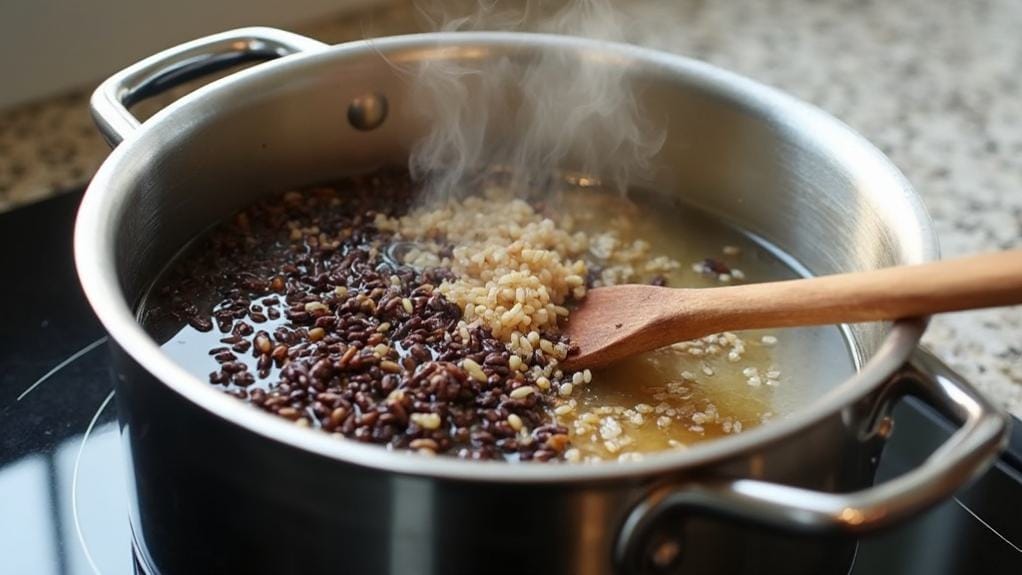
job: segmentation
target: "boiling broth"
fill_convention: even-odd
[[[627,460],[657,450],[688,447],[694,443],[741,432],[798,409],[855,371],[855,365],[841,328],[831,326],[721,334],[655,351],[589,374],[567,374],[555,386],[560,390],[573,381],[570,393],[550,393],[538,410],[484,425],[503,437],[506,459],[517,459],[515,451],[535,439],[528,434],[542,427],[541,416],[566,429],[571,444],[555,455],[570,461]],[[798,273],[763,243],[681,202],[652,193],[633,192],[626,198],[614,193],[578,187],[563,191],[556,199],[534,205],[537,213],[589,239],[588,260],[591,274],[590,283],[613,283],[625,268],[634,281],[653,281],[673,287],[700,288],[794,278]],[[261,361],[257,351],[228,352],[223,341],[235,335],[230,325],[218,330],[174,312],[168,295],[184,270],[223,264],[203,256],[209,241],[200,240],[179,256],[156,284],[140,313],[144,324],[170,357],[203,379],[218,367],[217,353],[230,353],[246,372],[260,374],[238,384],[228,377],[224,389],[246,400],[259,391],[272,392],[278,384],[283,365]],[[260,311],[247,310],[248,316],[263,319],[254,327],[269,334],[293,324],[286,312],[268,316],[269,307],[259,302],[286,298],[281,290],[250,289],[244,298]],[[212,322],[227,304],[222,287],[206,280],[188,293],[188,304]],[[256,275],[270,278],[290,249],[286,232],[265,227],[260,233],[281,236],[257,241],[267,260],[277,259],[279,263],[264,266]],[[605,258],[608,242],[629,248],[636,240],[649,246],[649,258],[634,258],[625,266],[610,266]],[[305,403],[305,411],[296,410],[296,422],[340,433]],[[401,448],[419,441],[420,451],[437,451],[427,436],[390,444]],[[398,364],[408,358],[408,350],[396,345],[386,351]],[[632,269],[653,260],[656,277],[643,277]],[[330,209],[344,210],[344,202],[331,199]],[[459,444],[455,439],[449,450],[456,453]],[[461,447],[463,457],[475,453]],[[451,423],[452,438],[460,431]],[[440,356],[431,348],[431,361]],[[602,235],[613,232],[611,240]]]
[[[728,359],[730,344],[720,334],[694,344],[683,344],[631,358],[593,373],[592,382],[574,397],[575,408],[557,418],[572,429],[572,442],[583,459],[631,458],[637,453],[677,448],[747,430],[805,406],[829,388],[854,373],[856,366],[843,330],[838,325],[777,330],[750,330],[732,334],[745,346],[742,355]],[[595,198],[589,190],[566,193],[563,208],[574,215],[584,230],[595,232],[627,214],[627,234],[648,241],[660,254],[683,264],[664,274],[667,286],[683,288],[709,288],[736,284],[792,279],[803,276],[793,263],[765,243],[679,200],[650,192],[632,191],[626,200],[610,193]],[[743,277],[724,277],[707,269],[708,258]]]

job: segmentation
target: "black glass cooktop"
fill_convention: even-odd
[[[5,302],[0,333],[0,573],[43,575],[121,575],[135,573],[128,522],[124,465],[106,361],[106,339],[79,290],[71,258],[71,228],[81,193],[72,193],[0,216],[0,301]],[[853,574],[909,574],[1022,573],[1022,423],[1016,421],[1012,445],[993,469],[949,501],[901,528],[861,541]],[[880,478],[899,474],[917,464],[952,431],[944,421],[921,405],[905,401],[896,411],[897,430],[881,461]]]

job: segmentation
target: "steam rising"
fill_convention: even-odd
[[[412,176],[424,183],[429,197],[436,200],[460,196],[474,188],[491,168],[506,169],[515,192],[521,196],[555,190],[565,169],[600,178],[604,184],[623,190],[649,171],[651,157],[661,149],[665,132],[646,120],[621,66],[592,54],[581,55],[568,50],[546,50],[536,59],[472,59],[455,47],[440,46],[438,57],[423,62],[416,71],[414,102],[428,123],[429,133],[413,147],[409,163]],[[624,42],[627,20],[606,0],[574,0],[548,17],[538,17],[533,2],[517,13],[497,11],[495,3],[479,2],[468,16],[455,17],[445,12],[434,17],[436,27],[445,31],[490,29],[517,30],[528,26],[537,31]]]

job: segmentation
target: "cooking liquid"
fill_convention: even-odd
[[[699,442],[745,431],[802,407],[854,372],[855,364],[842,330],[834,326],[734,333],[745,349],[735,358],[733,341],[704,342],[681,349],[667,348],[632,358],[593,373],[590,383],[576,386],[570,397],[560,399],[550,418],[569,429],[573,451],[568,459],[586,461],[635,458],[644,453],[668,449],[682,449]],[[613,194],[575,188],[542,209],[556,220],[558,214],[571,213],[574,229],[596,234],[612,227],[622,238],[643,239],[652,245],[652,256],[666,256],[681,265],[662,274],[668,287],[699,288],[796,278],[800,275],[760,242],[704,213],[675,200],[634,192],[626,200]],[[149,315],[147,303],[142,303],[141,321],[170,357],[204,381],[217,364],[207,351],[220,346],[224,334],[215,329],[203,332],[187,324]],[[719,274],[693,270],[693,265],[714,258],[745,277],[722,282]],[[272,367],[268,377],[259,379],[246,389],[267,388],[276,381],[279,368]],[[261,323],[258,328],[270,332],[289,321],[284,316]],[[253,373],[257,369],[253,354],[238,353],[238,361],[246,362]],[[278,294],[253,295],[252,302]],[[205,305],[217,310],[210,293]],[[187,249],[169,267],[188,255]]]
[[[837,325],[779,330],[742,331],[732,335],[744,345],[744,352],[732,354],[731,335],[693,345],[676,346],[634,357],[593,373],[592,382],[573,394],[574,409],[555,418],[572,431],[572,442],[582,460],[627,459],[641,453],[677,448],[747,430],[806,405],[855,371],[855,363],[843,331]],[[669,287],[702,288],[798,278],[802,276],[762,243],[706,214],[676,200],[632,191],[627,201],[609,193],[599,196],[581,191],[566,193],[558,210],[573,214],[578,228],[593,235],[611,226],[624,238],[640,238],[652,244],[652,256],[662,255],[681,263],[680,267],[663,274]],[[709,258],[722,262],[745,279],[722,278],[699,264]]]

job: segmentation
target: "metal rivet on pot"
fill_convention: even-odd
[[[889,416],[885,416],[877,422],[875,434],[879,437],[885,439],[889,438],[893,434],[894,426],[894,420]]]
[[[356,97],[349,106],[347,115],[349,123],[355,128],[362,131],[369,131],[377,128],[384,122],[387,116],[389,107],[386,97],[380,94],[375,93]]]
[[[649,558],[653,568],[658,571],[665,572],[675,566],[681,553],[681,545],[676,539],[666,538],[659,541],[652,547]]]

